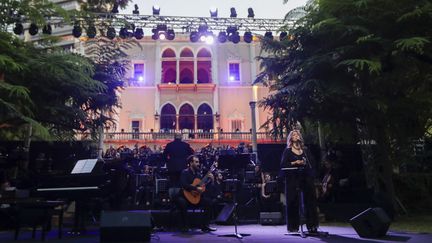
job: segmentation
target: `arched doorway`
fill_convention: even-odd
[[[170,104],[165,104],[161,110],[160,123],[160,129],[165,131],[174,130],[176,129],[176,111],[174,106]]]
[[[188,104],[184,104],[179,110],[179,128],[180,130],[185,129],[194,129],[194,111],[192,106]]]
[[[197,127],[198,129],[202,129],[205,132],[207,132],[213,129],[213,116],[211,107],[207,104],[203,104],[199,106],[197,113]]]

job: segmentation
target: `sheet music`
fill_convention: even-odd
[[[87,159],[85,160],[78,160],[73,169],[71,172],[71,174],[90,173],[92,173],[91,172],[95,166],[97,161],[97,159]]]

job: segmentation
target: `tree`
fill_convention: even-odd
[[[312,3],[307,9],[306,15],[298,21],[295,27],[289,30],[289,38],[280,42],[263,39],[263,48],[269,55],[260,57],[264,70],[258,77],[257,81],[269,85],[273,93],[263,101],[262,105],[270,109],[277,108],[277,116],[270,120],[279,128],[287,124],[277,122],[287,118],[290,113],[289,108],[294,107],[299,120],[308,119],[324,123],[334,131],[341,127],[353,134],[353,141],[361,143],[376,143],[375,150],[368,146],[363,147],[364,161],[371,170],[368,178],[374,179],[371,183],[379,194],[394,208],[395,197],[392,179],[393,166],[401,159],[410,157],[410,146],[413,140],[424,136],[432,124],[432,61],[431,30],[427,24],[432,21],[432,5],[430,1],[388,0],[377,1],[369,0],[320,0]]]

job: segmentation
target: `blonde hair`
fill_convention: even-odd
[[[302,148],[303,146],[303,139],[300,131],[298,130],[293,130],[288,134],[287,141],[287,147],[290,148],[292,147],[292,138],[294,133],[297,133],[299,136],[300,143]]]

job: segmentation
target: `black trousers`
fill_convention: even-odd
[[[318,227],[318,216],[316,200],[316,194],[314,189],[313,180],[309,178],[292,178],[288,180],[288,185],[287,206],[288,222],[287,222],[289,230],[298,230],[300,223],[300,189],[303,193],[304,211],[304,215],[306,219],[306,225],[309,230]]]
[[[179,220],[180,226],[186,227],[190,227],[190,223],[187,216],[187,210],[190,208],[194,209],[199,208],[203,209],[204,211],[204,216],[201,227],[210,225],[209,224],[211,219],[211,211],[212,203],[211,199],[202,196],[200,202],[196,205],[189,203],[187,199],[183,196],[183,191],[180,191],[180,192],[176,197],[174,201],[177,208],[179,209],[180,213],[180,218]]]

